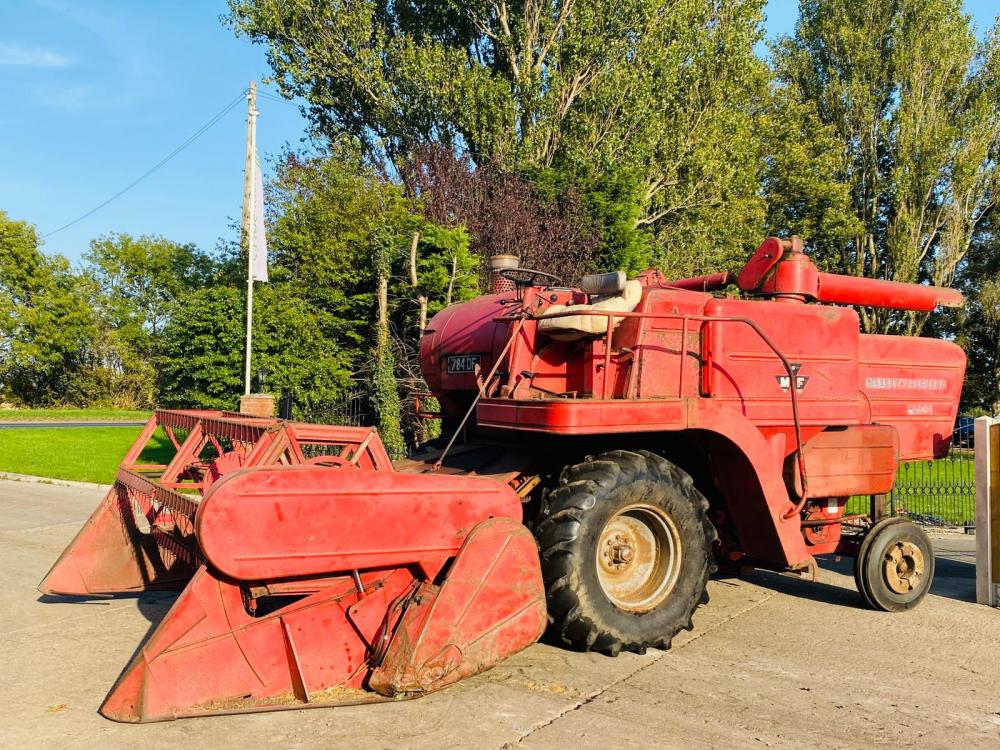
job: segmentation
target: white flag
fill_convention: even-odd
[[[255,154],[254,163],[254,182],[253,186],[254,198],[252,209],[253,216],[251,220],[253,228],[251,247],[251,276],[254,281],[268,282],[267,253],[267,243],[265,230],[263,192],[262,177],[259,162]]]

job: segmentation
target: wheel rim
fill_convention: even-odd
[[[641,612],[655,608],[669,595],[679,576],[682,558],[680,535],[673,521],[662,509],[647,504],[635,504],[624,508],[608,521],[599,538],[596,563],[599,581],[604,592],[613,604],[623,610]]]
[[[899,595],[904,595],[919,589],[926,569],[923,551],[913,542],[901,540],[888,547],[883,555],[882,566],[883,577],[890,590]]]

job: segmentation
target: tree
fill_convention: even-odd
[[[763,189],[768,208],[765,235],[798,235],[804,240],[815,260],[822,266],[835,270],[840,251],[863,232],[863,226],[854,211],[849,185],[842,178],[840,147],[833,127],[821,121],[814,102],[801,100],[790,88],[778,88],[773,93],[761,117],[765,163],[763,178]]]
[[[812,104],[817,115],[836,137],[841,180],[850,186],[852,207],[861,229],[856,238],[830,251],[829,262],[842,272],[908,282],[925,281],[941,285],[950,285],[981,223],[997,202],[997,173],[995,161],[1000,144],[1000,96],[997,28],[980,44],[958,0],[804,0],[794,36],[780,41],[773,51],[777,73],[793,98]],[[867,330],[920,332],[927,316],[866,310],[861,313]]]
[[[160,353],[157,359],[161,400],[168,407],[234,409],[243,384],[244,320],[244,296],[241,287],[218,284],[188,292],[175,303],[161,336]],[[279,392],[289,392],[303,411],[322,408],[338,402],[348,392],[351,369],[350,359],[335,344],[335,321],[328,313],[315,307],[290,284],[280,282],[259,286],[255,293],[254,344],[254,372],[268,371],[268,386]]]
[[[36,229],[25,222],[11,220],[0,210],[0,394],[28,406],[87,403],[92,396],[86,374],[95,366],[94,343],[97,339],[98,325],[88,297],[89,288],[71,270],[67,261],[60,256],[48,257],[40,253]]]
[[[694,272],[742,258],[758,237],[765,207],[759,195],[760,140],[755,125],[755,103],[766,98],[767,68],[755,54],[763,0],[520,0],[482,0],[460,3],[345,1],[230,0],[229,23],[236,32],[268,46],[268,58],[283,95],[305,97],[309,116],[319,134],[331,140],[345,133],[362,142],[364,153],[398,175],[417,146],[433,142],[468,156],[476,169],[488,164],[505,173],[527,175],[538,170],[557,170],[560,184],[588,188],[593,174],[615,175],[594,200],[593,220],[609,219],[598,235],[615,234],[608,251],[621,246],[622,217],[657,243],[651,259],[678,272]],[[626,198],[621,209],[606,211],[608,195]]]
[[[159,348],[158,367],[161,403],[165,406],[180,408],[207,408],[232,410],[242,389],[243,337],[244,333],[242,317],[243,299],[238,288],[231,286],[215,286],[189,292],[178,301],[163,330]]]
[[[396,379],[396,365],[390,337],[388,290],[389,281],[395,254],[396,238],[384,229],[375,238],[372,248],[372,264],[375,271],[377,308],[371,367],[372,371],[371,396],[378,422],[379,434],[391,456],[400,457],[406,453],[406,447],[401,424],[402,412],[399,389]]]
[[[98,388],[111,402],[121,406],[148,407],[157,402],[157,361],[159,354],[159,341],[176,301],[188,292],[202,287],[210,280],[215,269],[215,260],[192,245],[182,245],[157,236],[132,237],[126,234],[111,234],[91,241],[89,250],[84,256],[86,274],[93,282],[94,309],[100,323],[99,346],[102,362]]]
[[[137,238],[120,233],[107,235],[92,241],[84,260],[102,291],[102,300],[108,321],[129,345],[141,356],[155,356],[157,339],[167,321],[172,304],[188,290],[203,287],[215,271],[213,259],[190,244],[183,245],[159,236],[142,236]]]
[[[475,166],[468,157],[457,156],[450,148],[428,144],[417,148],[403,167],[403,182],[409,194],[419,199],[421,210],[428,220],[440,226],[465,226],[471,250],[484,260],[494,254],[511,254],[521,259],[521,265],[551,272],[573,282],[595,264],[596,233],[587,227],[587,217],[581,207],[579,195],[561,185],[544,185],[540,179],[532,181],[516,174],[505,173],[490,164]]]
[[[277,177],[269,192],[271,211],[268,239],[271,250],[272,278],[295,285],[303,297],[335,317],[338,325],[333,339],[354,359],[368,348],[376,301],[376,279],[372,262],[373,248],[379,233],[385,230],[397,238],[408,237],[417,220],[400,189],[366,164],[353,146],[340,142],[309,156],[289,154],[280,162]]]
[[[983,222],[957,272],[957,286],[965,295],[966,303],[961,310],[933,313],[925,327],[924,334],[953,340],[965,350],[967,357],[966,376],[962,395],[961,414],[996,414],[1000,409],[1000,237],[999,214],[993,212]]]

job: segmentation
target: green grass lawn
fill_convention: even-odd
[[[0,430],[0,471],[5,471],[51,478],[111,484],[118,465],[142,429],[133,427],[103,427],[16,429]],[[146,463],[165,463],[173,454],[173,446],[159,430],[139,461]]]
[[[148,420],[152,412],[147,410],[91,409],[53,408],[51,409],[0,409],[0,422],[47,421],[131,421]]]

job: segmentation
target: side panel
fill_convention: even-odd
[[[767,301],[750,301],[719,299],[707,303],[704,314],[711,316],[751,318],[759,326],[790,361],[796,374],[792,384],[779,358],[750,326],[739,322],[712,322],[707,324],[704,351],[704,395],[732,405],[757,424],[786,424],[792,421],[790,387],[796,387],[799,403],[800,419],[803,424],[855,424],[861,421],[864,409],[858,393],[858,316],[852,309]]]
[[[701,348],[701,332],[703,325],[701,321],[685,321],[676,317],[639,319],[635,321],[638,329],[635,342],[626,344],[635,349],[638,366],[634,398],[648,399],[693,397],[698,395]],[[712,298],[707,294],[650,288],[640,308],[641,312],[702,316],[706,304]]]
[[[865,334],[860,337],[860,386],[870,405],[872,422],[894,425],[900,434],[901,460],[926,459],[947,455],[955,423],[967,359],[961,348],[951,342],[936,339]]]
[[[811,497],[817,498],[886,493],[892,489],[897,472],[899,448],[898,432],[894,427],[879,425],[861,425],[838,428],[832,428],[816,435],[805,444],[803,454]],[[785,478],[795,495],[801,495],[801,483],[794,455],[790,455],[785,461]]]

